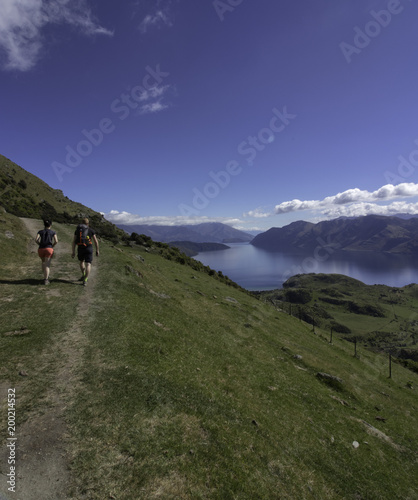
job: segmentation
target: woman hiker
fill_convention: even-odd
[[[51,221],[47,220],[44,220],[44,229],[39,231],[36,237],[36,243],[39,245],[38,254],[42,261],[42,269],[44,276],[44,284],[48,286],[50,282],[49,279],[50,267],[51,259],[53,255],[54,251],[53,247],[58,243],[58,239],[55,231],[51,230]]]

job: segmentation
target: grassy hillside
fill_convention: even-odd
[[[61,249],[52,265],[51,287],[40,286],[40,266],[36,254],[28,252],[29,234],[20,220],[9,214],[0,214],[0,242],[5,265],[0,272],[0,355],[1,439],[6,437],[4,398],[6,387],[15,387],[18,394],[18,435],[24,452],[18,462],[20,469],[38,449],[27,444],[25,429],[36,426],[38,437],[47,440],[56,424],[45,425],[45,418],[60,409],[57,419],[65,424],[58,446],[64,446],[68,475],[65,486],[67,499],[275,499],[418,499],[416,480],[418,461],[418,406],[416,393],[418,375],[396,364],[389,380],[386,357],[362,349],[360,359],[354,358],[350,344],[337,338],[330,346],[327,331],[317,330],[314,336],[311,326],[222,281],[222,276],[190,267],[183,261],[161,256],[170,250],[152,243],[118,245],[102,240],[100,258],[94,261],[95,273],[86,290],[77,281],[79,271],[68,254],[73,226],[55,223]],[[5,474],[6,462],[0,453],[0,473]],[[339,380],[318,376],[318,371],[333,375]],[[4,481],[0,485],[0,493],[7,494]]]
[[[411,368],[418,371],[418,284],[411,284],[401,288],[378,285],[367,285],[357,280],[341,275],[308,274],[291,277],[284,285],[283,289],[260,293],[260,296],[274,303],[294,315],[329,332],[332,328],[335,333],[341,335],[347,340],[360,342],[376,351],[390,353]]]
[[[98,233],[115,241],[123,237],[124,232],[103,218],[101,214],[79,203],[72,201],[60,190],[51,188],[48,184],[19,166],[4,156],[0,155],[0,204],[10,213],[20,217],[28,217],[41,219],[46,218],[56,222],[78,223],[81,217],[88,217]]]

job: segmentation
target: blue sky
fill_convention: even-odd
[[[244,229],[279,227],[299,219],[314,221],[346,215],[418,213],[418,106],[417,93],[418,69],[418,5],[412,0],[207,0],[139,0],[135,1],[85,0],[0,0],[0,152],[69,197],[105,213],[112,222],[174,224],[219,221]]]

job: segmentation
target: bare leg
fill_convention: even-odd
[[[83,276],[85,276],[86,272],[86,268],[85,263],[84,261],[80,261],[80,268]]]
[[[85,274],[86,280],[88,278],[91,270],[91,263],[86,263],[86,269],[85,273],[87,274]]]
[[[42,268],[44,276],[44,279],[47,280],[49,279],[50,268],[51,258],[45,257],[43,258],[42,259]]]

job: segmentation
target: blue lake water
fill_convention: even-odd
[[[283,282],[293,275],[303,273],[332,273],[343,274],[359,280],[367,284],[383,284],[396,287],[401,287],[411,283],[418,283],[418,256],[401,256],[368,252],[361,253],[353,252],[327,253],[324,249],[316,254],[295,255],[269,252],[255,247],[247,244],[227,244],[231,247],[226,250],[199,253],[195,258],[215,270],[220,271],[241,286],[249,290],[268,290],[282,287]]]

